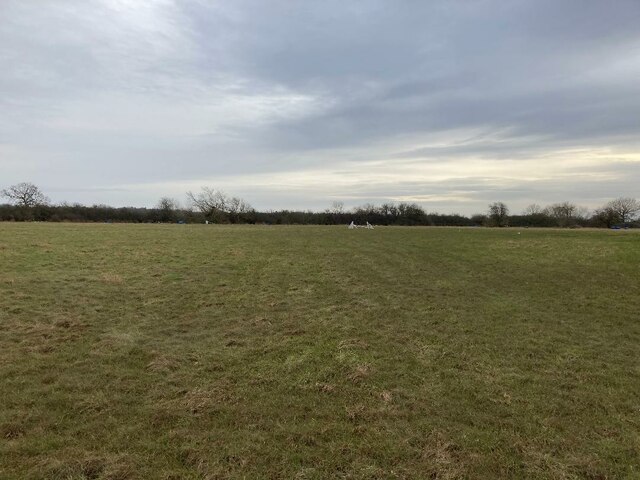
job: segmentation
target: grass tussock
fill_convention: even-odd
[[[119,285],[124,283],[124,280],[122,276],[118,274],[114,273],[103,273],[100,277],[101,281],[107,284]]]

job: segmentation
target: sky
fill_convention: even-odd
[[[640,2],[636,0],[444,0],[440,1],[146,0],[0,0],[0,188],[25,180],[36,184],[55,202],[103,203],[115,206],[152,206],[164,195],[185,203],[185,193],[209,186],[243,198],[259,209],[326,209],[336,200],[350,207],[367,203],[414,201],[429,211],[469,214],[486,211],[489,202],[503,201],[516,213],[532,203],[544,205],[567,200],[592,209],[617,196],[640,197]]]

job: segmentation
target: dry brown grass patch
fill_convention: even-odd
[[[103,273],[100,277],[101,281],[107,284],[111,284],[118,285],[124,283],[124,281],[121,275],[114,273]]]
[[[92,345],[91,353],[97,355],[111,355],[114,351],[122,349],[129,349],[134,347],[140,336],[139,331],[119,331],[114,331],[102,334],[97,342]]]
[[[427,438],[427,443],[424,448],[422,454],[423,459],[428,461],[430,465],[427,476],[429,478],[447,480],[457,479],[463,477],[463,472],[459,461],[460,453],[460,448],[454,443],[450,441],[440,432],[435,432]]]
[[[53,320],[53,324],[56,328],[68,331],[84,331],[88,325],[77,318],[64,316],[59,316]]]
[[[152,361],[147,364],[147,369],[154,372],[163,373],[168,373],[176,370],[179,368],[180,364],[179,360],[174,357],[161,355],[157,355]]]
[[[352,406],[346,407],[346,411],[347,417],[350,421],[355,422],[362,420],[364,417],[366,409],[364,405],[356,405]]]
[[[324,383],[319,383],[319,382],[315,384],[315,388],[320,391],[324,393],[329,393],[334,392],[336,388],[335,385]]]
[[[393,396],[391,392],[387,391],[382,391],[380,395],[382,399],[385,403],[391,403],[393,400]]]
[[[366,349],[369,347],[368,343],[362,340],[356,339],[348,339],[341,341],[338,345],[338,350],[364,349]]]
[[[270,321],[265,317],[258,316],[260,317],[255,317],[251,323],[255,326],[272,326],[272,322]]]
[[[24,332],[24,339],[22,343],[28,350],[40,353],[47,353],[53,351],[58,346],[66,342],[76,341],[82,338],[87,325],[77,319],[64,317],[57,317],[51,323],[38,321],[34,323],[23,324],[18,327],[19,331]]]
[[[9,440],[17,439],[25,434],[25,429],[21,424],[13,422],[9,422],[11,423],[6,423],[0,426],[0,438],[3,438]]]
[[[360,382],[369,376],[371,372],[371,367],[367,364],[362,364],[364,365],[359,365],[346,377],[351,381],[355,383],[359,383]]]
[[[233,403],[235,400],[227,385],[217,385],[208,387],[198,387],[186,392],[182,400],[182,405],[188,409],[191,414],[199,414],[205,411],[214,409],[218,406],[225,404]]]
[[[50,243],[44,242],[35,242],[37,243],[32,243],[28,246],[33,247],[48,249],[52,246]]]
[[[79,452],[69,452],[66,458],[75,458],[75,460],[63,461],[55,458],[43,460],[32,472],[31,478],[44,478],[54,480],[69,480],[74,479],[90,480],[94,479],[109,480],[129,480],[134,478],[135,469],[127,458],[118,455],[102,457],[89,454],[84,455]]]

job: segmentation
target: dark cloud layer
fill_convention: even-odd
[[[636,0],[600,1],[405,1],[305,2],[242,0],[232,2],[91,0],[44,3],[6,0],[0,4],[0,183],[30,180],[42,184],[56,200],[150,205],[162,194],[181,195],[184,190],[208,183],[245,195],[259,207],[321,208],[337,197],[351,204],[392,199],[413,199],[432,209],[467,212],[481,210],[493,199],[507,200],[518,209],[534,200],[540,203],[568,198],[593,206],[619,194],[638,196],[640,110],[640,4]]]

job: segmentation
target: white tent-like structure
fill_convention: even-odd
[[[365,228],[368,229],[374,229],[373,225],[368,222],[367,220],[366,225],[356,225],[353,220],[351,222],[348,226],[349,229]]]

